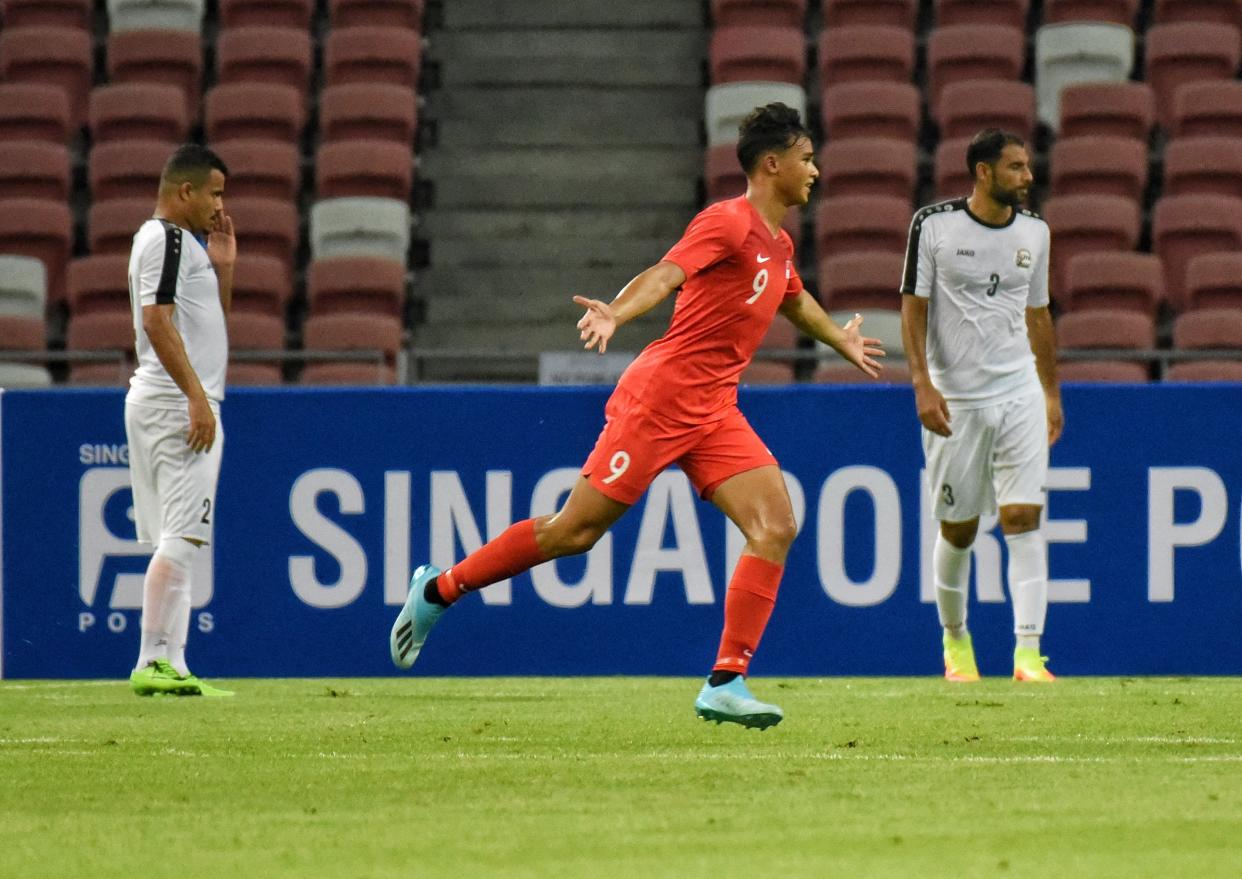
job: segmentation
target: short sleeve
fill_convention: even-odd
[[[1046,307],[1050,301],[1048,278],[1050,258],[1050,234],[1049,227],[1041,222],[1042,242],[1032,268],[1032,273],[1028,292],[1027,307],[1032,308]]]
[[[176,298],[182,245],[182,229],[169,224],[162,224],[161,233],[148,236],[137,256],[136,274],[137,288],[136,294],[142,306],[174,303]]]
[[[930,298],[934,271],[934,262],[929,232],[924,228],[928,215],[920,211],[911,221],[903,270],[901,290],[902,294],[912,294],[924,298]]]
[[[664,256],[662,260],[676,264],[684,273],[688,279],[723,259],[740,247],[745,239],[748,226],[731,213],[713,206],[701,212],[692,220],[682,237]]]
[[[787,261],[786,270],[786,287],[784,298],[786,300],[792,299],[802,293],[805,288],[802,280],[795,266],[795,260],[791,258]]]

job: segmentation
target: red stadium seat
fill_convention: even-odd
[[[167,143],[156,141],[120,141],[101,144],[90,151],[88,160],[90,189],[94,200],[148,196],[154,201],[162,169],[174,148]]]
[[[11,83],[27,82],[54,85],[63,89],[68,99],[70,125],[75,130],[85,123],[87,98],[93,79],[93,51],[90,33],[85,29],[58,27],[15,27],[0,30],[0,78]]]
[[[1169,127],[1174,116],[1174,97],[1178,87],[1192,82],[1232,80],[1237,72],[1241,50],[1238,29],[1219,25],[1183,22],[1155,25],[1147,31],[1145,49],[1145,78],[1155,92],[1157,117],[1162,126]]]
[[[374,314],[338,313],[308,317],[303,328],[303,346],[308,351],[382,351],[385,359],[383,365],[365,362],[309,363],[302,369],[303,383],[346,384],[365,384],[390,383],[393,379],[391,367],[402,340],[402,327],[399,318],[382,318]]]
[[[1150,379],[1149,367],[1146,363],[1114,360],[1076,360],[1061,362],[1058,367],[1058,376],[1061,382],[1070,383],[1147,383]]]
[[[222,31],[218,37],[216,59],[217,81],[222,84],[241,82],[257,82],[284,85],[295,89],[301,97],[307,93],[312,62],[312,50],[310,33],[306,28],[263,27],[245,27]]]
[[[47,199],[68,202],[71,185],[71,164],[68,150],[61,144],[33,141],[0,141],[0,199],[23,198]]]
[[[918,10],[918,0],[821,0],[823,22],[824,28],[841,27],[857,25],[887,25],[900,27],[913,31]]]
[[[46,348],[45,323],[42,318],[6,314],[0,313],[0,349],[26,351],[40,351]]]
[[[1099,308],[1134,311],[1154,317],[1164,292],[1164,281],[1162,265],[1158,257],[1144,253],[1116,251],[1112,252],[1088,252],[1075,255],[1068,261],[1065,286],[1057,300],[1063,311],[1089,310]]]
[[[360,26],[399,27],[421,32],[424,7],[424,0],[329,0],[329,11],[332,27],[337,29]]]
[[[148,82],[178,86],[184,93],[188,120],[197,120],[202,78],[202,47],[200,34],[183,31],[132,30],[111,33],[108,38],[107,49],[108,79],[113,83]]]
[[[873,251],[903,254],[912,212],[909,200],[883,196],[844,196],[837,198],[821,198],[816,208],[815,220],[816,252],[818,259],[850,253]]]
[[[1242,253],[1228,252],[1218,252],[1191,257],[1186,269],[1184,306],[1187,310],[1232,308],[1242,310]]]
[[[361,386],[378,385],[390,385],[395,383],[395,370],[387,365],[379,366],[369,363],[347,362],[313,362],[304,366],[301,373],[300,381],[307,385]]]
[[[911,378],[908,366],[902,361],[882,362],[883,368],[879,377],[875,379],[870,378],[851,364],[838,360],[834,360],[822,365],[817,368],[812,377],[813,382],[823,384],[910,385]]]
[[[218,0],[219,10],[219,24],[222,29],[229,30],[242,27],[265,26],[285,27],[309,30],[314,9],[314,0]]]
[[[1026,40],[1023,30],[996,25],[957,25],[932,30],[928,38],[927,58],[928,93],[929,104],[935,114],[942,91],[949,84],[971,80],[1018,80],[1022,72],[1026,50]]]
[[[71,364],[69,380],[72,384],[119,386],[125,384],[132,370],[131,366],[135,342],[135,327],[129,306],[127,302],[125,307],[94,311],[69,320],[66,329],[66,348],[70,351],[94,351],[113,350],[126,352],[126,362],[122,364],[116,361],[79,363]]]
[[[967,80],[950,83],[941,92],[936,120],[942,137],[968,137],[987,127],[998,127],[1018,134],[1028,140],[1032,137],[1035,125],[1035,96],[1033,87],[1023,82],[999,80]]]
[[[16,140],[21,141],[41,141],[64,144],[70,137],[70,120],[68,99],[63,89],[57,86],[34,83],[0,83],[0,141]]]
[[[227,367],[226,376],[226,386],[267,386],[283,384],[282,366],[278,363],[254,362],[249,361],[241,362],[230,360]],[[232,329],[230,329],[230,343],[232,343]]]
[[[286,327],[282,317],[261,312],[232,310],[227,317],[227,330],[230,350],[283,350],[285,346],[285,337]]]
[[[330,314],[346,312],[388,315],[401,318],[405,299],[405,265],[376,257],[336,257],[311,262],[307,276],[307,294],[311,314]]]
[[[135,82],[101,86],[92,90],[89,101],[89,124],[94,145],[115,141],[143,140],[179,144],[186,140],[189,125],[183,93],[177,86]]]
[[[942,139],[937,146],[934,158],[933,174],[936,200],[944,200],[968,196],[973,192],[974,178],[966,164],[966,151],[973,136]]]
[[[793,350],[798,347],[799,332],[790,322],[779,315],[770,325],[760,344],[760,349]]]
[[[410,149],[406,146],[386,141],[345,141],[325,144],[319,147],[315,160],[316,192],[319,199],[355,196],[390,198],[402,201],[408,200],[413,177],[413,163]]]
[[[821,175],[818,185],[822,196],[865,195],[888,195],[912,201],[917,180],[917,150],[914,143],[882,138],[854,138],[843,140],[831,140],[820,150],[818,163]]]
[[[1044,0],[1044,24],[1052,24],[1070,22],[1093,22],[1114,23],[1133,27],[1140,0]]]
[[[935,18],[937,27],[956,25],[986,24],[999,25],[1026,30],[1029,7],[1029,0],[990,0],[983,2],[976,0],[935,0]]]
[[[417,32],[403,28],[359,26],[331,30],[324,44],[324,86],[363,82],[384,82],[411,88],[417,88],[421,63],[421,36]]]
[[[1058,345],[1061,350],[1123,349],[1142,350],[1155,348],[1155,325],[1151,315],[1130,311],[1099,308],[1065,314],[1057,322]],[[1128,361],[1119,358],[1107,360],[1079,360],[1062,362],[1058,369],[1062,381],[1100,381],[1147,382],[1150,369],[1144,361]]]
[[[54,304],[63,301],[65,286],[65,269],[70,256],[72,243],[72,219],[70,209],[65,202],[37,199],[10,199],[0,201],[0,254],[34,257],[43,262],[47,276],[47,303]]]
[[[128,255],[95,255],[75,259],[69,264],[67,274],[67,303],[69,312],[74,318],[87,314],[130,309],[130,298],[128,280]]]
[[[794,363],[777,360],[755,359],[744,369],[739,378],[739,383],[743,385],[775,385],[788,384],[794,382]]]
[[[1170,126],[1170,135],[1175,138],[1202,136],[1242,137],[1242,82],[1232,80],[1190,83],[1179,87],[1175,92],[1173,114]]]
[[[214,150],[229,168],[224,198],[251,197],[268,198],[295,201],[300,191],[301,175],[300,154],[296,143],[266,140],[231,140],[214,144]]]
[[[1159,23],[1180,22],[1191,22],[1212,23],[1242,28],[1242,0],[1155,0],[1154,20]]]
[[[1042,213],[1049,225],[1052,236],[1052,251],[1057,255],[1051,262],[1052,295],[1059,298],[1066,285],[1066,266],[1077,254],[1101,251],[1131,251],[1136,247],[1141,229],[1141,211],[1134,201],[1117,196],[1097,195],[1067,195],[1050,198],[1044,205]]]
[[[1062,91],[1060,101],[1060,137],[1072,137],[1090,135],[1124,137],[1146,142],[1155,122],[1155,98],[1150,86],[1143,83],[1128,82],[1124,83],[1086,83],[1069,86]]]
[[[859,137],[885,137],[912,142],[918,139],[921,116],[919,90],[909,83],[847,83],[826,89],[823,94],[821,116],[826,136],[829,140]]]
[[[805,36],[801,28],[763,27],[737,27],[720,27],[712,33],[709,48],[709,63],[712,84],[749,81],[782,82],[801,85],[805,76],[806,66]]]
[[[1059,139],[1053,146],[1051,153],[1051,190],[1054,195],[1089,194],[1118,195],[1142,204],[1148,173],[1148,154],[1146,142],[1127,138],[1100,136],[1079,136]]]
[[[272,256],[253,253],[239,253],[235,267],[232,306],[232,312],[242,314],[261,315],[277,319],[283,323],[286,308],[292,296],[292,284],[287,266]]]
[[[822,31],[818,41],[818,61],[821,86],[825,88],[848,82],[881,82],[909,83],[914,69],[915,59],[915,45],[913,33],[908,29],[878,25],[861,25],[852,27],[828,28]]]
[[[806,0],[711,0],[712,21],[716,27],[743,26],[768,26],[802,28],[806,14],[807,6]]]
[[[738,161],[735,144],[723,144],[713,147],[709,147],[706,154],[704,176],[707,201],[712,202],[744,194],[747,187],[747,179]]]
[[[93,0],[3,0],[3,25],[5,29],[13,29],[23,27],[56,27],[75,28],[90,32],[92,22]]]
[[[1168,195],[1198,193],[1228,195],[1242,198],[1242,138],[1216,137],[1177,138],[1166,145],[1164,156],[1164,183],[1162,193]]]
[[[328,87],[321,93],[319,105],[319,126],[322,143],[362,139],[386,140],[410,146],[414,142],[417,120],[417,96],[412,88],[382,83],[353,83]]]
[[[1197,360],[1172,364],[1166,376],[1166,381],[1189,382],[1242,382],[1242,361],[1234,360]]]
[[[299,224],[296,204],[282,200],[243,197],[225,200],[225,210],[234,220],[239,253],[268,256],[278,261],[285,270],[285,277],[292,277],[295,256],[299,240]]]
[[[901,305],[901,287],[904,259],[903,255],[892,253],[857,252],[828,257],[819,263],[817,275],[821,303],[830,311],[877,309],[897,310]]]
[[[1152,250],[1161,257],[1165,271],[1166,291],[1175,310],[1180,311],[1186,308],[1185,292],[1187,268],[1191,259],[1202,254],[1242,249],[1242,199],[1220,195],[1169,195],[1156,202],[1152,214]]]
[[[212,143],[237,139],[258,139],[297,144],[306,121],[303,99],[296,89],[285,85],[266,83],[233,83],[214,87],[207,93],[204,116],[204,123],[208,141]]]
[[[1179,316],[1173,325],[1173,343],[1175,348],[1183,350],[1242,349],[1242,310],[1235,308],[1193,310]],[[1170,369],[1168,378],[1175,381],[1242,381],[1242,358],[1230,360],[1188,360],[1176,363]]]
[[[149,195],[93,202],[89,208],[87,223],[89,251],[93,254],[129,254],[132,246],[132,238],[142,223],[153,216],[154,191]]]

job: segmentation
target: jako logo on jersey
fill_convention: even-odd
[[[1030,268],[1032,261],[1032,255],[1030,251],[1024,248],[1016,250],[1016,265],[1020,268]]]
[[[974,257],[976,252],[972,249],[958,248],[955,255],[959,256]]]

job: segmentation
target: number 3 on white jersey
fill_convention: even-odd
[[[603,484],[611,484],[621,477],[626,471],[630,465],[631,461],[630,455],[624,451],[617,451],[612,457],[609,462],[609,468],[612,474],[602,480]]]
[[[752,286],[754,293],[751,297],[746,300],[746,304],[752,304],[756,302],[765,291],[769,280],[769,270],[765,268],[759,271],[753,279]]]

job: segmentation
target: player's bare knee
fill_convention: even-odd
[[[790,517],[761,523],[747,530],[746,537],[749,545],[764,556],[785,556],[797,534],[797,527],[794,518]]]
[[[1042,507],[1027,505],[1011,507],[1002,507],[1000,511],[1000,522],[1003,533],[1011,535],[1024,533],[1036,530],[1040,527]]]
[[[978,519],[959,522],[953,522],[941,521],[940,526],[941,534],[947,542],[959,549],[969,548],[973,543],[977,534],[978,526]]]

